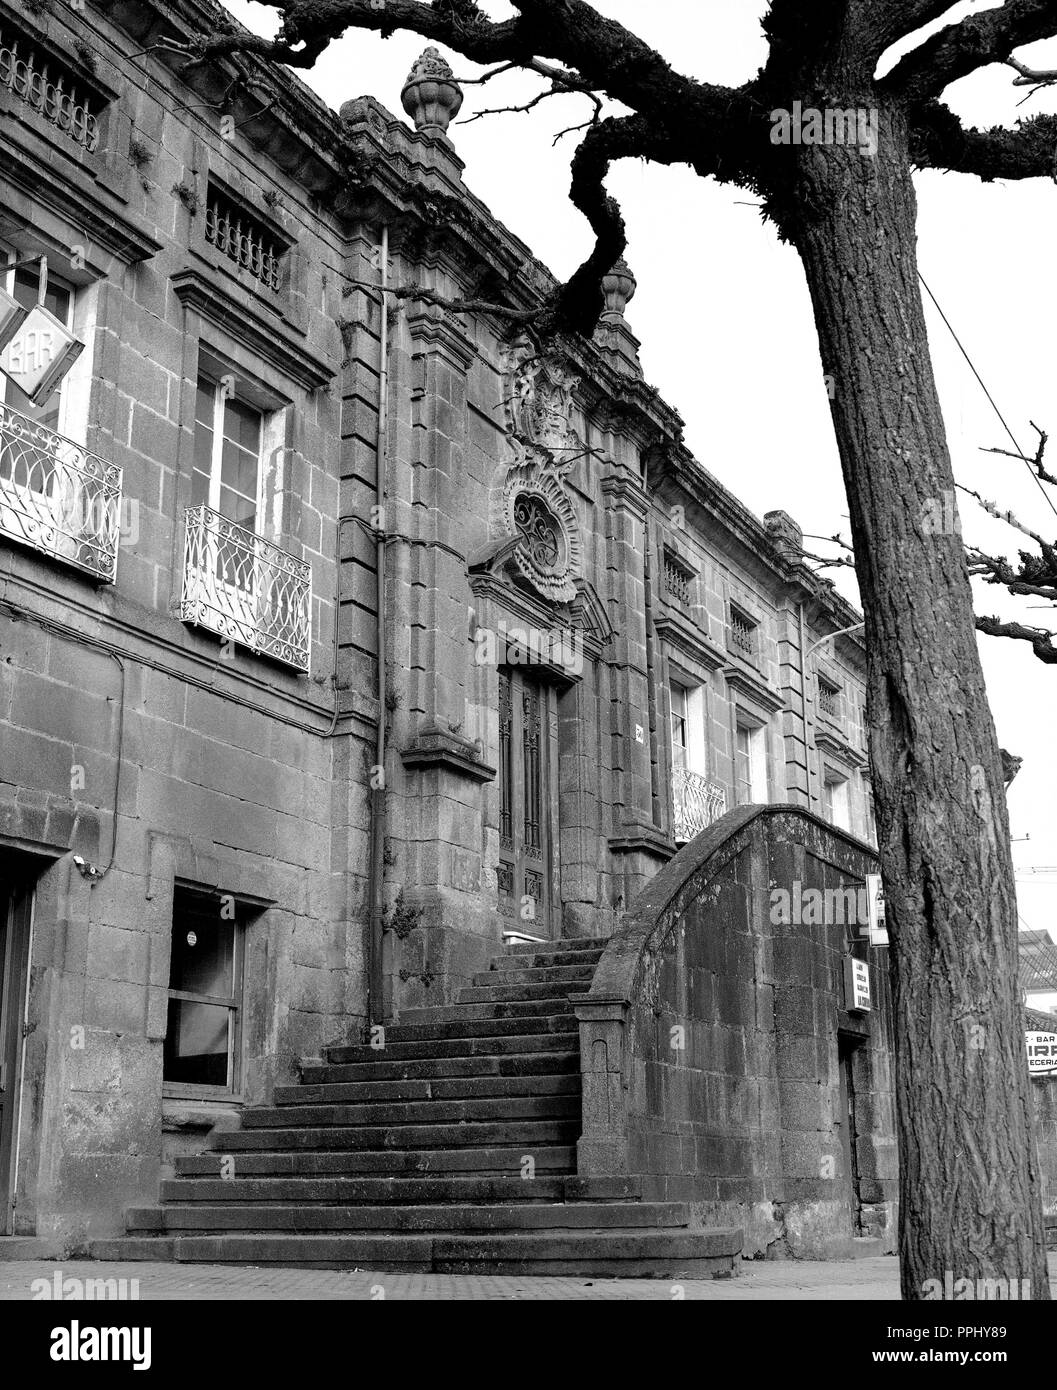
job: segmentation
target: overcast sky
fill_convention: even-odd
[[[640,339],[645,376],[684,417],[687,441],[702,463],[757,513],[785,508],[809,534],[847,533],[846,506],[808,297],[798,258],[762,220],[750,194],[699,179],[688,171],[625,161],[612,171],[607,185],[622,203],[629,232],[628,258],[639,284],[627,318]],[[1057,397],[1054,390],[1054,326],[1057,322],[1054,264],[1057,187],[1049,181],[985,184],[964,175],[918,174],[920,268],[1023,448],[1035,451],[1031,420],[1054,433],[1052,467],[1057,466]],[[552,144],[554,133],[590,115],[587,97],[556,97],[527,114],[505,114],[465,123],[480,108],[513,105],[540,90],[542,79],[513,74],[467,90],[464,107],[451,131],[470,188],[559,276],[571,272],[590,248],[589,231],[566,199],[575,134]],[[1000,743],[1025,761],[1009,795],[1022,922],[1057,934],[1057,751],[1052,728],[1057,700],[1057,667],[1040,664],[1026,643],[981,638],[981,647]],[[767,55],[759,24],[764,0],[595,0],[596,7],[655,45],[676,68],[696,78],[737,85],[753,76]],[[1057,536],[1057,520],[1022,464],[981,453],[982,447],[1013,447],[941,320],[927,304],[930,335],[956,476],[1048,536]],[[425,42],[405,33],[386,40],[354,30],[302,77],[332,106],[369,93],[400,116],[400,88]],[[1012,86],[1013,70],[995,64],[950,88],[945,98],[967,125],[1013,124],[1018,116],[1057,110],[1057,94],[1043,92],[1018,110],[1026,92]],[[966,539],[990,552],[1017,555],[1017,534],[963,499],[960,508]],[[993,587],[979,587],[977,610],[1047,626],[1049,617]],[[260,4],[229,0],[229,8],[256,32],[274,33],[276,12]],[[1021,49],[1019,57],[1037,66],[1057,67],[1057,41]],[[951,7],[945,23],[995,5],[968,1]],[[850,571],[828,571],[854,601],[854,581]],[[477,76],[482,70],[449,53],[456,75]],[[497,18],[512,12],[501,0],[484,5]],[[1054,866],[1050,875],[1030,875],[1028,866]]]

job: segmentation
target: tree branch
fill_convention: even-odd
[[[985,181],[1042,177],[1057,178],[1057,115],[1040,115],[1020,123],[1013,129],[997,127],[988,130],[966,129],[950,109],[937,100],[918,106],[911,116],[911,155],[917,166],[973,174]]]
[[[999,7],[968,16],[956,24],[945,27],[903,58],[879,85],[882,94],[917,102],[936,97],[950,84],[982,67],[1007,60],[1016,47],[1057,34],[1057,6],[1053,0],[1008,0]]]
[[[1057,664],[1057,634],[1045,629],[1036,628],[1015,622],[1006,622],[992,617],[977,617],[975,621],[976,629],[986,635],[1003,637],[1030,642],[1036,657],[1047,664]]]

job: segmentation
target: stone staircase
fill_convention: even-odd
[[[245,1109],[239,1129],[212,1132],[207,1154],[176,1159],[176,1178],[163,1182],[159,1204],[127,1211],[127,1237],[93,1242],[91,1253],[97,1259],[172,1259],[189,1262],[274,1264],[398,1271],[681,1277],[727,1276],[733,1272],[743,1241],[738,1230],[691,1230],[686,1204],[640,1201],[637,1179],[623,1177],[580,1178],[575,1173],[581,1102],[578,1030],[569,995],[587,992],[603,943],[586,938],[511,947],[450,1006],[409,1010],[386,1029],[384,1050],[361,1044],[330,1047],[323,1062],[303,1065],[301,1084],[276,1088],[273,1104]]]

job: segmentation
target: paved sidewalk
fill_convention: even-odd
[[[880,1257],[848,1262],[744,1261],[737,1278],[722,1280],[629,1280],[471,1275],[393,1274],[252,1266],[216,1266],[137,1262],[25,1261],[0,1263],[0,1300],[21,1300],[34,1298],[33,1280],[44,1279],[50,1284],[59,1270],[65,1279],[138,1279],[141,1300],[424,1300],[671,1300],[679,1297],[696,1300],[825,1300],[829,1299],[896,1300],[899,1295],[896,1257]]]
[[[0,1262],[0,1302],[33,1299],[33,1280],[46,1279],[50,1285],[57,1271],[66,1279],[138,1279],[140,1300],[509,1300],[700,1300],[899,1301],[898,1263],[894,1255],[845,1262],[744,1261],[736,1278],[724,1280],[626,1280],[472,1275],[458,1276],[279,1268],[271,1266],[218,1266],[136,1262],[110,1263],[71,1260],[57,1263],[41,1261]],[[1057,1290],[1057,1253],[1049,1256],[1051,1284]]]

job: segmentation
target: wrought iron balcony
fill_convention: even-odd
[[[106,583],[114,581],[117,560],[122,469],[67,438],[0,403],[0,534],[79,569]]]
[[[726,793],[723,787],[688,769],[674,768],[672,781],[674,810],[673,832],[675,840],[680,843],[689,841],[727,812]]]
[[[185,512],[185,549],[181,611],[182,621],[193,623],[302,671],[309,670],[311,583],[310,566],[270,542],[228,520],[208,506],[198,506]]]

